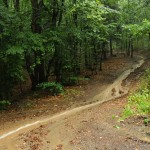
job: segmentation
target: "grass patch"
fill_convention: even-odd
[[[125,119],[131,116],[139,115],[143,116],[141,115],[146,115],[150,114],[150,69],[147,69],[142,77],[141,77],[139,90],[134,93],[129,95],[128,99],[128,103],[125,108],[123,112],[122,119]]]

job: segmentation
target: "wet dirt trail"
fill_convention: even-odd
[[[138,137],[133,135],[130,131],[124,128],[125,124],[120,124],[116,122],[117,116],[114,120],[113,115],[118,116],[121,112],[125,104],[124,100],[129,90],[130,85],[130,81],[126,80],[128,76],[138,68],[144,63],[144,59],[140,57],[138,63],[133,64],[131,68],[123,72],[116,80],[100,93],[93,97],[92,101],[94,103],[72,109],[45,119],[28,124],[9,132],[0,135],[0,150],[63,150],[103,150],[107,149],[114,150],[118,149],[119,150],[133,149],[142,150],[149,150],[150,146],[148,139],[142,139],[142,136]]]

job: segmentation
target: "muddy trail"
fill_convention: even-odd
[[[27,124],[17,127],[12,130],[5,129],[5,132],[1,132],[0,139],[0,150],[57,150],[98,150],[96,149],[103,150],[108,149],[112,150],[119,149],[124,150],[128,149],[147,150],[150,148],[150,140],[148,135],[149,131],[149,127],[145,127],[138,123],[142,120],[136,123],[137,118],[134,120],[128,120],[125,122],[117,122],[124,106],[126,103],[127,95],[130,89],[135,86],[137,82],[135,82],[139,77],[144,69],[143,68],[148,66],[148,58],[144,64],[144,58],[138,56],[138,59],[126,70],[121,73],[112,83],[102,87],[101,91],[90,99],[87,105],[82,106],[69,110],[63,112],[58,114],[51,117],[47,117],[38,121],[36,120],[31,123]]]
[[[106,89],[113,84],[116,79],[125,71],[131,69],[133,64],[136,64],[138,59],[137,57],[133,59],[118,57],[116,58],[112,58],[104,62],[103,66],[104,70],[96,75],[93,75],[90,80],[86,83],[81,84],[77,86],[70,87],[66,87],[65,89],[65,93],[64,95],[56,96],[47,95],[47,93],[42,94],[38,95],[38,93],[31,93],[31,95],[28,95],[24,97],[19,98],[19,101],[16,101],[16,103],[14,109],[11,105],[11,109],[6,111],[0,112],[0,135],[2,135],[8,132],[25,125],[25,124],[29,124],[45,118],[49,118],[49,116],[53,116],[55,114],[59,114],[67,110],[71,110],[78,107],[87,105],[95,102],[99,100],[94,97],[100,94]],[[115,91],[113,88],[113,96],[115,95]]]

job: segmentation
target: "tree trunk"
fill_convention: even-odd
[[[129,58],[130,54],[130,40],[131,39],[127,40],[127,55]]]
[[[110,56],[113,56],[113,52],[112,43],[112,39],[110,37]]]
[[[50,70],[52,66],[53,61],[54,63],[55,56],[53,56],[52,59],[49,60],[48,65],[46,72],[46,79],[44,79],[48,81],[48,78],[50,74]]]
[[[148,35],[149,40],[148,43],[148,50],[150,50],[150,32]]]
[[[20,7],[20,0],[13,0],[14,4],[14,7],[17,12],[19,12],[20,8],[19,5]]]
[[[36,67],[35,65],[34,70],[32,74],[33,75],[30,75],[31,80],[32,84],[32,89],[35,89],[36,85],[39,83],[45,82],[46,80],[45,62],[42,58],[42,56],[41,51],[40,53],[38,49],[37,49],[32,50],[34,51],[34,56]],[[31,0],[32,11],[32,15],[31,28],[33,33],[41,34],[42,30],[41,26],[40,25],[41,15],[40,17],[42,7],[41,3],[43,3],[43,1],[41,0],[42,1],[35,0]],[[37,58],[40,58],[40,64],[36,64]],[[33,56],[29,56],[31,57]],[[32,58],[30,58],[32,59],[34,59]]]
[[[55,42],[54,43],[55,51],[54,55],[55,63],[55,68],[54,66],[55,71],[54,71],[56,78],[56,82],[61,82],[62,74],[61,76],[62,64],[61,49],[63,48],[60,48],[59,43]],[[59,26],[60,26],[62,19],[62,13],[63,13],[62,9],[60,11],[58,7],[58,2],[57,0],[53,0],[52,3],[52,27],[53,31],[55,31],[58,25]],[[64,0],[62,0],[61,3],[62,7],[64,6]],[[58,19],[58,23],[57,25],[57,21]]]
[[[73,37],[73,47],[74,61],[73,59],[74,63],[73,61],[74,65],[74,71],[75,75],[80,74],[78,73],[79,71],[77,70],[80,70],[79,64],[78,59],[79,61],[78,54],[79,49],[78,46],[79,42],[77,38],[75,37]],[[73,14],[73,22],[76,28],[78,27],[78,17],[77,12],[76,10]],[[73,4],[76,5],[77,1],[78,0],[73,0]]]
[[[53,8],[52,19],[52,27],[55,31],[55,29],[57,26],[57,18],[59,13],[58,6],[58,1],[57,0],[53,0],[52,3]]]
[[[45,65],[45,61],[43,60],[41,60],[41,62],[39,66],[39,81],[38,82],[40,83],[48,81],[48,78],[46,78],[46,74]]]
[[[76,27],[77,27],[78,23],[77,22],[78,17],[77,14],[76,10],[73,14],[73,21]],[[76,5],[77,1],[75,0],[73,0],[73,4]]]
[[[102,71],[102,66],[103,54],[103,50],[101,51],[100,60],[99,71]]]
[[[61,82],[62,78],[62,63],[61,52],[58,45],[55,44],[55,70],[56,82]]]
[[[131,58],[133,58],[133,40],[131,38],[130,43],[130,48],[131,54]]]
[[[59,16],[58,26],[60,26],[62,21],[63,13],[63,8],[64,10],[63,6],[64,7],[65,0],[61,0],[61,6]]]
[[[89,68],[89,64],[88,61],[89,63],[88,58],[88,51],[86,49],[84,54],[85,54],[84,58],[85,56],[84,60],[85,58],[85,66],[87,70]],[[84,42],[86,43],[86,39]],[[84,48],[87,49],[87,47]]]
[[[102,71],[102,61],[107,59],[107,52],[105,48],[106,44],[106,42],[103,42],[101,45],[101,49],[100,62],[99,70]]]
[[[103,58],[103,60],[107,60],[107,54],[106,47],[105,49],[106,43],[104,42],[103,41],[102,46]]]
[[[29,74],[31,81],[31,88],[33,91],[38,83],[37,77],[35,77],[35,72],[36,74],[35,69],[35,67],[33,72],[32,73],[31,68],[32,63],[31,60],[31,56],[25,53],[25,56],[26,68]]]
[[[41,31],[41,27],[39,23],[40,17],[40,11],[39,7],[38,0],[31,0],[32,8],[32,17],[31,28],[33,33],[39,33],[40,35]]]

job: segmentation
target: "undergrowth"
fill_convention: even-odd
[[[146,115],[150,114],[150,69],[147,69],[144,74],[141,78],[140,82],[140,86],[138,90],[134,93],[129,95],[128,99],[128,103],[125,108],[123,112],[122,119],[124,119],[134,115],[134,116],[137,115]],[[146,119],[145,122],[148,122]]]
[[[54,82],[44,82],[39,84],[38,83],[37,88],[40,89],[48,91],[53,95],[57,95],[64,92],[63,87],[61,84]]]

